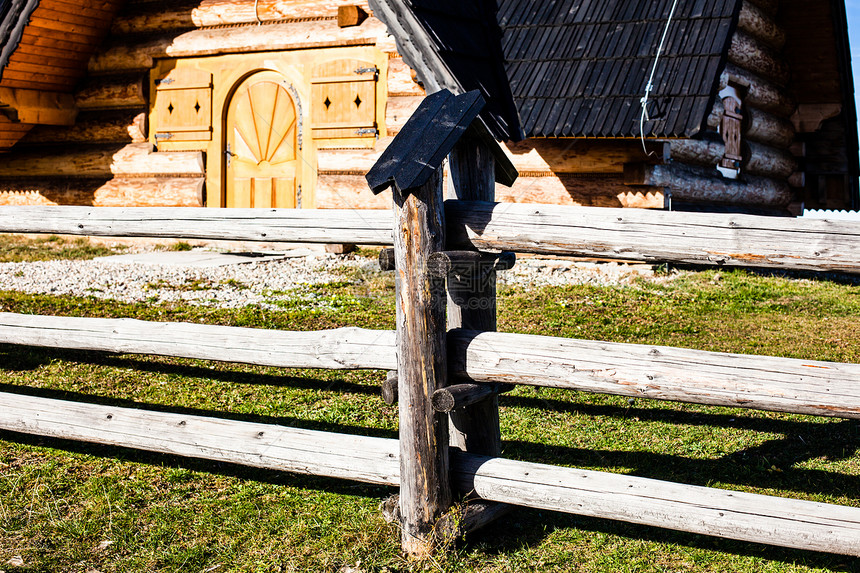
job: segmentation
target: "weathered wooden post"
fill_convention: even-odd
[[[510,268],[515,260],[513,253],[483,254],[475,252],[459,254],[460,268],[455,264],[450,265],[448,275],[448,327],[479,331],[496,331],[496,271]],[[495,181],[511,186],[517,176],[517,171],[487,129],[479,122],[475,122],[453,148],[449,157],[450,181],[447,194],[448,198],[473,201],[495,201]],[[465,451],[484,455],[497,456],[501,453],[501,439],[499,426],[498,391],[487,393],[484,398],[468,405],[453,409],[450,414],[451,445]],[[465,386],[460,392],[471,393]]]
[[[447,448],[448,444],[447,418],[433,409],[431,399],[434,392],[447,384],[446,342],[446,304],[444,279],[431,273],[428,263],[432,255],[441,251],[444,245],[444,223],[442,162],[485,104],[478,91],[458,96],[444,90],[427,97],[367,175],[368,184],[375,194],[392,187],[394,202],[394,255],[397,295],[398,399],[399,404],[401,485],[399,502],[402,550],[410,556],[423,557],[432,553],[435,543],[434,528],[451,504]]]

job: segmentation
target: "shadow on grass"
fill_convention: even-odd
[[[517,396],[503,393],[500,397],[500,405],[504,406],[544,410],[553,412],[577,414],[594,417],[610,417],[620,419],[637,419],[642,421],[671,423],[695,426],[710,426],[772,433],[795,434],[802,435],[812,427],[820,426],[815,417],[809,416],[809,421],[764,418],[738,413],[739,407],[733,413],[717,413],[664,408],[639,407],[637,403],[650,403],[673,404],[673,402],[644,399],[634,400],[631,405],[624,407],[608,404],[596,404],[537,397]],[[571,396],[576,396],[577,392],[571,390]]]
[[[523,508],[516,508],[510,513],[491,525],[469,535],[466,539],[468,545],[478,548],[487,554],[498,555],[520,551],[523,546],[536,547],[543,543],[556,530],[576,529],[589,534],[603,534],[660,544],[670,544],[717,553],[723,553],[783,563],[796,566],[800,565],[815,569],[854,573],[860,571],[860,558],[826,553],[779,547],[720,538],[604,519]],[[710,570],[706,559],[702,559],[694,570]],[[610,543],[595,550],[606,552],[613,551]],[[718,555],[714,555],[715,564],[723,559]],[[721,571],[729,568],[716,568]]]
[[[191,378],[202,378],[215,381],[312,390],[337,391],[347,393],[371,395],[381,395],[381,386],[365,385],[347,381],[340,377],[328,379],[248,372],[233,370],[219,370],[188,364],[179,364],[159,361],[163,358],[169,360],[196,360],[179,358],[153,357],[148,359],[139,355],[115,354],[97,351],[54,349],[46,349],[35,347],[0,345],[0,362],[7,371],[25,371],[34,370],[55,360],[82,362],[90,365],[132,369],[142,372],[173,375]],[[284,371],[297,370],[312,373],[313,369],[284,369]],[[384,374],[380,374],[380,385],[384,378]]]
[[[187,415],[282,426],[286,427],[375,437],[396,438],[396,432],[384,429],[352,426],[312,420],[308,420],[284,416],[270,416],[242,413],[206,410],[194,408],[137,402],[132,400],[93,395],[76,392],[38,388],[0,383],[0,392],[60,400],[110,406],[121,408]]]

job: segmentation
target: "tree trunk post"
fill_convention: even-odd
[[[397,310],[398,384],[401,483],[400,490],[401,540],[403,552],[412,557],[421,558],[429,556],[434,551],[434,527],[451,505],[447,448],[448,430],[444,414],[435,413],[430,399],[435,390],[445,386],[447,376],[444,280],[429,275],[427,264],[429,256],[443,248],[443,202],[442,171],[439,167],[425,184],[405,191],[393,186],[395,221],[394,242]]]

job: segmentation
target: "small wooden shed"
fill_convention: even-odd
[[[521,176],[513,188],[497,187],[497,200],[507,201],[656,208],[735,209],[784,214],[788,206],[845,208],[857,206],[857,134],[843,0],[773,0],[681,1],[669,22],[673,0],[642,1],[618,0],[476,0],[211,0],[0,0],[0,204],[75,204],[111,206],[208,206],[388,208],[390,198],[372,195],[363,177],[426,94],[444,87],[456,93],[480,88],[488,104],[481,118],[507,150]],[[666,22],[668,37],[657,63],[640,140],[641,101]]]

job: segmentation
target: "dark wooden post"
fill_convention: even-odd
[[[448,329],[460,328],[482,331],[496,331],[496,274],[493,269],[486,272],[477,272],[472,275],[453,275],[448,277]],[[468,131],[466,136],[457,143],[449,156],[450,183],[447,192],[447,198],[480,201],[495,201],[495,159],[490,146]],[[450,444],[462,450],[482,455],[497,456],[501,453],[501,440],[499,422],[498,396],[494,394],[489,397],[467,407],[450,412]]]
[[[448,435],[445,418],[434,411],[430,400],[435,390],[446,385],[447,369],[445,341],[445,291],[444,280],[429,275],[427,263],[429,256],[443,248],[443,198],[441,167],[419,189],[414,189],[407,195],[394,187],[395,221],[394,244],[396,275],[398,354],[398,391],[401,469],[400,512],[402,523],[402,547],[408,555],[422,557],[432,553],[434,541],[433,531],[437,522],[451,505],[447,449]]]

